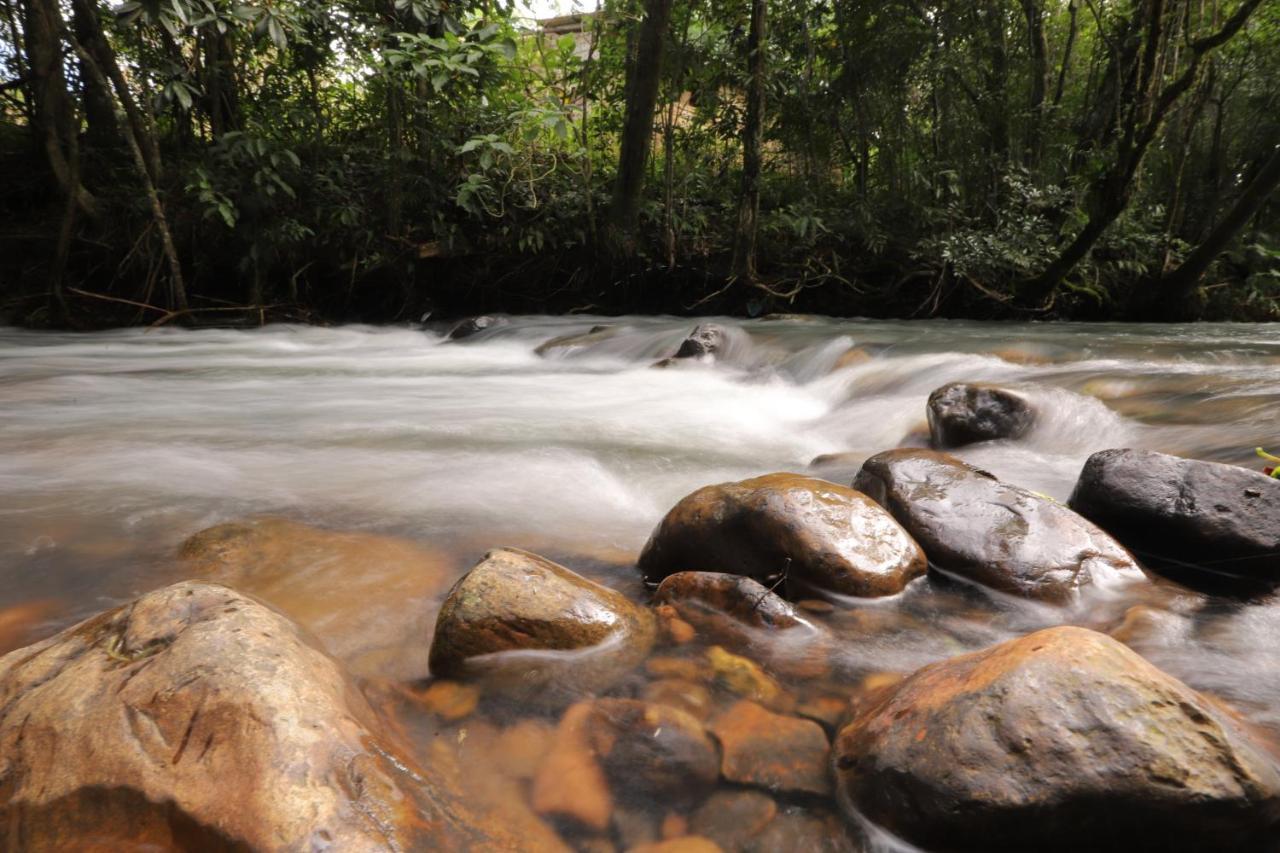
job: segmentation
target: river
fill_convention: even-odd
[[[219,523],[263,514],[407,538],[447,554],[455,576],[493,545],[516,545],[546,554],[640,596],[628,565],[666,509],[698,486],[774,471],[808,471],[847,484],[863,457],[896,445],[923,426],[927,394],[950,380],[983,380],[1028,386],[1043,414],[1030,436],[963,449],[957,454],[1013,483],[1065,500],[1089,453],[1129,445],[1260,468],[1253,447],[1280,444],[1280,326],[1209,324],[1178,326],[859,321],[804,318],[717,321],[729,329],[729,346],[715,365],[649,367],[675,350],[695,322],[676,318],[527,317],[452,343],[440,328],[271,326],[253,330],[134,329],[81,335],[0,329],[0,611],[40,603],[19,639],[33,639],[183,575],[173,556],[190,534]],[[1143,602],[1167,618],[1151,620],[1133,645],[1165,670],[1234,704],[1254,722],[1280,732],[1280,603],[1258,602],[1205,617],[1205,602],[1192,592],[1166,592]],[[930,629],[915,636],[860,640],[856,670],[897,672],[1064,620],[1112,630],[1135,601],[1122,599],[1081,614],[1010,601],[982,610],[940,596],[918,596],[890,605]],[[613,326],[587,345],[534,353],[538,344],[601,324]],[[864,353],[838,366],[851,347]],[[823,454],[841,454],[811,468]]]

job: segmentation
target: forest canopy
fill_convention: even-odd
[[[892,0],[606,0],[598,11],[533,22],[500,0],[0,0],[0,311],[36,325],[346,319],[389,320],[478,311],[828,312],[899,316],[1278,319],[1280,308],[1280,0]]]

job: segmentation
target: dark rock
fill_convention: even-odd
[[[740,849],[747,853],[773,853],[777,851],[804,851],[808,853],[862,853],[863,849],[852,837],[837,815],[819,807],[788,806],[757,836],[750,840]]]
[[[1280,581],[1280,480],[1243,468],[1136,449],[1115,449],[1093,454],[1087,461],[1069,502],[1072,508],[1108,531],[1122,542],[1140,553],[1148,565],[1190,583],[1246,578],[1271,583]]]
[[[152,592],[127,605],[92,618],[42,642],[0,658],[0,850],[285,849],[512,849],[513,845],[563,850],[557,836],[518,803],[482,805],[470,798],[448,754],[438,754],[422,768],[341,667],[284,615],[236,591],[214,584],[185,582]]]
[[[814,721],[771,712],[755,702],[740,700],[713,720],[708,728],[721,744],[723,756],[721,774],[730,781],[782,792],[827,795],[832,791],[828,765],[829,744],[824,730]]]
[[[489,315],[481,315],[476,317],[465,319],[456,324],[447,335],[447,340],[453,341],[462,340],[484,331],[508,325],[511,321],[507,318]]]
[[[674,573],[691,570],[728,572],[767,581],[786,571],[789,578],[848,595],[875,596],[895,594],[927,568],[923,552],[897,522],[865,495],[832,483],[795,474],[774,474],[754,479],[705,487],[684,498],[669,512],[651,536],[637,563],[648,582],[655,583]]]
[[[1275,762],[1229,713],[1105,635],[1076,627],[1051,629],[921,669],[844,727],[832,748],[842,802],[866,818],[925,848],[969,851],[1008,850],[1202,851],[1274,849],[1280,817],[1280,777]]]
[[[707,323],[696,326],[690,334],[681,344],[673,358],[677,359],[711,357],[718,355],[723,348],[727,339],[727,334],[724,328],[716,324]]]
[[[982,383],[951,383],[935,390],[928,399],[927,411],[930,434],[935,447],[946,449],[989,440],[1020,438],[1034,425],[1036,414],[1031,404],[1022,394],[1006,388]]]
[[[725,790],[714,793],[692,814],[689,827],[696,834],[709,838],[724,848],[731,850],[740,850],[765,829],[778,813],[777,803],[765,793],[752,790]],[[799,848],[775,848],[795,850]]]
[[[595,583],[537,555],[515,549],[495,549],[455,584],[441,608],[429,656],[430,670],[437,676],[464,680],[480,678],[487,687],[538,702],[563,703],[585,693],[598,692],[613,684],[646,656],[654,641],[657,623],[651,612],[632,603],[619,593]]]
[[[1132,556],[1118,543],[1092,523],[1056,501],[998,480],[992,475],[943,453],[918,448],[885,452],[867,460],[853,485],[882,504],[925,549],[932,566],[1006,593],[1058,603],[1070,601],[1086,588],[1111,586],[1144,578]]]

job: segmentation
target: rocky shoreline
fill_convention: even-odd
[[[692,853],[719,850],[1280,850],[1280,743],[1217,697],[1193,689],[1134,652],[1148,619],[1139,603],[1108,623],[1108,607],[1191,591],[1225,608],[1269,593],[1280,580],[1280,480],[1233,466],[1120,447],[1091,455],[1067,504],[1002,480],[946,452],[977,441],[1018,441],[1043,414],[1022,388],[952,382],[928,398],[928,432],[863,460],[844,483],[788,471],[703,487],[673,505],[639,555],[601,574],[596,561],[497,546],[454,583],[446,557],[417,543],[263,517],[197,532],[177,555],[185,579],[0,658],[0,849],[569,850]],[[1010,600],[1032,604],[1046,623],[907,671],[869,668],[860,651],[938,630],[934,611],[908,603],[932,594],[949,595],[981,619]],[[704,323],[660,368],[695,369],[711,365],[733,336]],[[580,344],[569,335],[539,346],[544,353]]]

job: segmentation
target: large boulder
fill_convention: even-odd
[[[1057,603],[1070,602],[1089,587],[1112,587],[1145,577],[1130,553],[1094,524],[1052,499],[1003,482],[992,475],[941,452],[919,449],[901,449],[878,454],[865,462],[853,485],[883,505],[925,549],[932,566],[1005,593]]]
[[[800,581],[839,593],[869,597],[895,594],[927,568],[924,553],[899,524],[867,496],[846,487],[797,474],[779,473],[747,480],[704,487],[681,500],[662,520],[643,550],[637,564],[648,582],[657,583],[670,574],[690,570],[728,572],[764,581],[786,574],[790,581]]]
[[[180,560],[192,576],[221,583],[266,600],[318,636],[327,649],[357,674],[409,680],[427,675],[427,653],[421,638],[430,631],[438,596],[445,590],[454,568],[445,554],[406,539],[361,532],[325,530],[282,518],[264,517],[213,526],[190,537],[180,549]]]
[[[242,593],[214,584],[184,582],[159,590],[0,659],[0,850],[116,849],[397,850],[408,849],[562,849],[557,836],[531,815],[479,813],[458,791],[458,769],[434,764],[424,770],[376,713],[341,666],[286,617]]]
[[[657,622],[651,612],[630,602],[626,597],[539,556],[516,549],[494,549],[454,585],[440,610],[430,651],[430,671],[439,677],[482,680],[486,686],[509,695],[554,704],[606,689],[644,659],[654,642]]]
[[[1024,395],[1008,388],[982,383],[951,383],[935,390],[928,399],[927,412],[931,440],[936,448],[952,448],[983,441],[1018,438],[1027,433],[1035,422],[1036,414],[1032,405]]]
[[[1085,464],[1069,505],[1141,554],[1151,567],[1172,572],[1182,581],[1242,578],[1268,582],[1280,581],[1280,480],[1241,467],[1182,458],[1146,450],[1114,449],[1093,454]]]
[[[1250,737],[1233,715],[1107,636],[1081,628],[1063,627],[1041,631],[987,650],[931,665],[913,674],[841,730],[832,749],[842,801],[857,814],[925,848],[951,850],[1102,850],[1131,851],[1274,850],[1280,828],[1280,779],[1275,758]]]

